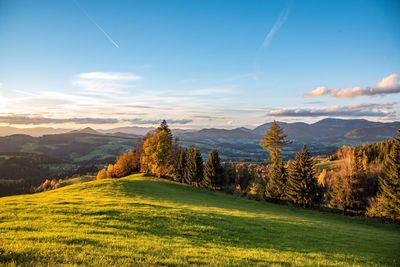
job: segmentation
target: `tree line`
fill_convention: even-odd
[[[180,146],[179,142],[172,134],[164,119],[157,129],[147,134],[136,146],[134,150],[123,153],[116,160],[114,164],[110,164],[98,172],[97,179],[124,177],[129,174],[138,172],[170,179],[180,183],[184,183],[197,187],[203,187],[212,190],[218,190],[259,200],[263,199],[275,202],[283,202],[306,208],[323,207],[339,210],[349,214],[355,213],[400,220],[400,135],[394,140],[373,145],[365,145],[356,148],[350,147],[344,147],[338,150],[332,158],[332,168],[319,170],[307,147],[303,145],[300,151],[296,152],[294,159],[284,162],[282,155],[283,148],[290,143],[282,129],[277,122],[273,122],[260,143],[263,148],[267,150],[269,157],[264,165],[236,162],[228,162],[222,163],[217,149],[212,149],[204,163],[200,150],[194,146],[184,147]]]

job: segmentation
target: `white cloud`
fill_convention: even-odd
[[[74,85],[79,87],[87,93],[112,93],[123,93],[125,89],[129,87],[132,82],[138,81],[142,79],[142,77],[133,73],[125,72],[89,72],[87,73],[82,73],[75,76],[72,82]]]
[[[86,73],[82,73],[77,75],[78,78],[81,79],[100,80],[117,81],[134,81],[142,79],[143,78],[133,73],[121,72],[90,72]]]
[[[385,95],[390,94],[400,93],[400,74],[393,73],[386,77],[381,80],[376,86],[364,87],[359,86],[347,88],[329,88],[325,86],[320,86],[309,92],[304,95],[304,97],[314,97],[326,95],[329,95],[335,98],[355,98],[361,96],[381,96]]]
[[[329,89],[327,87],[323,86],[316,88],[310,92],[306,94],[305,93],[305,97],[312,97],[325,95],[329,93]]]
[[[342,106],[330,106],[323,108],[289,108],[277,109],[273,110],[268,113],[269,116],[282,117],[397,117],[397,112],[393,109],[396,102],[390,102],[388,103],[377,104],[371,103],[361,104]]]

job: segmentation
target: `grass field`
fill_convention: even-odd
[[[293,265],[312,266],[398,266],[400,262],[400,226],[380,224],[364,218],[354,218],[243,199],[216,192],[211,192],[158,179],[134,175],[121,179],[111,179],[74,184],[55,190],[37,194],[16,196],[0,198],[0,265],[92,265],[99,266],[112,265],[116,266],[149,265],[224,265],[235,266],[264,265],[289,266]]]

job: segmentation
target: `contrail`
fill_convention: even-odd
[[[270,43],[276,34],[286,21],[288,19],[290,12],[292,1],[290,1],[286,8],[282,13],[274,24],[273,26],[266,36],[260,48],[261,49],[266,48]]]
[[[77,0],[74,0],[74,1],[79,9],[83,12],[88,19],[102,32],[113,45],[117,48],[119,48],[119,45],[111,38],[109,34],[102,29],[100,25],[98,25],[94,19],[90,16],[84,8],[80,6]]]
[[[260,55],[265,48],[268,47],[272,40],[276,34],[286,21],[288,19],[290,12],[293,0],[288,1],[288,2],[286,7],[275,22],[271,29],[265,37],[263,42],[256,53],[253,65],[253,79],[258,81],[259,77],[259,63],[258,63]]]

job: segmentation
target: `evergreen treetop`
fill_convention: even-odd
[[[394,141],[392,149],[385,163],[384,172],[379,178],[379,185],[378,202],[380,206],[381,213],[382,216],[389,217],[395,219],[400,219],[400,129],[398,129],[398,136]]]
[[[222,182],[223,178],[223,170],[220,161],[219,155],[217,150],[216,149],[212,149],[209,154],[206,164],[204,166],[204,178],[203,183],[205,187],[214,189],[219,186]]]

